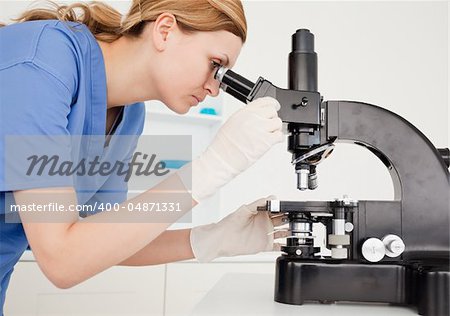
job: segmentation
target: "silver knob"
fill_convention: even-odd
[[[378,262],[382,260],[386,253],[384,242],[377,238],[369,238],[363,243],[362,248],[362,254],[365,259],[371,262]]]
[[[354,228],[354,225],[350,222],[346,222],[344,227],[346,232],[352,232]]]
[[[392,257],[392,258],[400,256],[404,251],[405,249],[405,245],[403,241],[400,237],[396,235],[390,234],[391,235],[386,235],[382,240],[385,247],[386,254],[388,257]]]

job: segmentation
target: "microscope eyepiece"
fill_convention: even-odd
[[[317,55],[314,50],[314,34],[306,29],[299,29],[292,36],[292,50],[289,56],[288,70],[289,76],[289,89],[308,91],[318,91],[318,76]]]
[[[221,89],[235,97],[241,101],[245,103],[247,102],[247,97],[249,96],[255,85],[254,83],[236,73],[225,67],[221,66],[216,72],[214,77],[221,83],[220,87]]]
[[[307,29],[298,29],[295,34],[292,35],[292,52],[307,53],[315,53],[314,48],[314,34],[313,34]]]
[[[215,79],[222,83],[223,78],[225,74],[229,69],[223,66],[219,66],[217,70],[214,77]]]

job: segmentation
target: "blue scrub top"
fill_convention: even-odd
[[[67,178],[52,179],[44,177],[38,177],[24,181],[6,181],[5,147],[7,135],[40,135],[49,139],[54,135],[100,135],[104,138],[106,122],[106,113],[107,93],[105,67],[101,49],[93,35],[85,25],[73,22],[63,22],[55,20],[41,20],[14,24],[0,28],[0,225],[0,304],[2,316],[6,291],[14,266],[28,246],[27,240],[21,223],[11,223],[5,220],[6,201],[13,191],[33,188],[61,186],[88,187],[95,189],[87,192],[77,192],[78,204],[91,204],[102,199],[102,192],[112,189],[120,191],[114,197],[116,202],[126,201],[127,189],[126,183],[118,176],[103,177],[99,180],[94,177],[88,177],[78,181]],[[141,135],[144,123],[145,111],[143,102],[125,106],[120,124],[116,128],[114,135]],[[104,154],[103,143],[91,142],[83,148],[84,154],[93,157]],[[122,161],[126,162],[133,153],[136,143],[130,142],[126,148],[122,142],[116,153],[120,153]],[[75,154],[71,152],[68,156]]]

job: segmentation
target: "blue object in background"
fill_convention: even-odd
[[[217,115],[217,113],[215,109],[214,108],[204,107],[206,108],[202,108],[199,112],[200,114],[213,115]]]
[[[178,169],[185,165],[186,164],[190,162],[191,161],[185,160],[162,160],[160,161],[165,163],[165,167],[169,169]]]

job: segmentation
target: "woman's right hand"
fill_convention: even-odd
[[[192,193],[194,200],[199,201],[213,194],[222,186],[228,182],[237,175],[245,170],[268,151],[272,146],[283,141],[282,126],[282,122],[277,113],[280,108],[280,104],[276,99],[269,97],[263,97],[251,102],[231,116],[220,129],[210,145],[199,157],[192,162]]]
[[[232,169],[234,174],[238,174],[246,169],[250,166],[270,149],[273,145],[283,141],[282,128],[282,122],[277,113],[280,108],[280,104],[276,99],[269,97],[263,97],[255,100],[232,115],[220,129],[208,149],[208,151],[213,151],[218,156]]]

